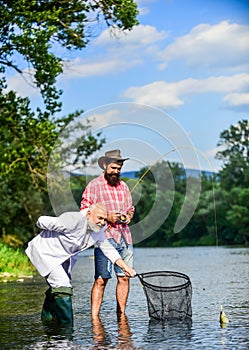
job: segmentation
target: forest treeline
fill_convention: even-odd
[[[63,91],[58,88],[57,81],[58,77],[63,74],[65,58],[70,52],[84,49],[90,41],[108,27],[112,28],[112,32],[119,36],[121,32],[130,30],[138,24],[138,11],[136,2],[132,0],[86,1],[70,0],[66,1],[44,0],[38,1],[20,0],[1,0],[0,5],[1,22],[0,27],[0,109],[1,113],[0,134],[0,240],[13,246],[20,246],[36,233],[35,221],[43,213],[51,213],[47,185],[48,163],[55,145],[60,148],[60,152],[55,154],[53,166],[60,168],[66,166],[70,159],[76,167],[79,162],[82,166],[88,162],[94,152],[100,149],[105,140],[99,133],[92,134],[90,126],[87,120],[83,123],[78,122],[83,110],[76,110],[65,116],[62,115],[62,97]],[[37,104],[29,96],[21,94],[9,85],[9,77],[19,78],[23,79],[23,86],[33,87],[34,91],[39,97]],[[70,130],[63,131],[70,123],[74,123],[74,132],[80,133],[80,137],[73,140],[76,149],[74,154],[70,142]]]
[[[153,167],[140,169],[137,175],[137,179],[124,178],[131,190],[136,209],[132,224],[141,222],[145,223],[140,233],[140,237],[137,246],[178,246],[201,245],[247,245],[249,240],[249,149],[248,142],[249,124],[248,120],[241,120],[236,126],[232,126],[221,133],[219,144],[223,146],[221,151],[217,153],[217,157],[223,160],[223,168],[212,176],[200,172],[200,177],[189,177],[181,164],[163,160],[153,165]],[[86,154],[92,155],[96,150],[101,148],[105,141],[101,134],[93,136],[90,125],[86,123],[81,129],[85,136],[82,149],[82,136],[79,144],[74,141],[71,149],[69,142],[65,148],[62,141],[58,149],[53,156],[55,160],[53,174],[55,182],[52,187],[57,195],[53,198],[48,191],[47,183],[49,154],[51,164],[51,154],[48,150],[44,151],[45,157],[40,153],[44,146],[41,140],[36,140],[42,145],[40,149],[35,149],[29,138],[23,136],[23,131],[32,134],[30,123],[26,131],[25,123],[30,119],[21,119],[19,143],[11,142],[8,146],[10,150],[7,155],[7,161],[11,156],[13,167],[9,166],[2,153],[2,169],[8,169],[4,176],[0,176],[1,212],[5,214],[0,216],[0,240],[14,247],[21,247],[38,232],[35,224],[37,219],[41,215],[57,215],[63,211],[77,209],[80,205],[81,195],[87,183],[92,177],[70,175],[66,176],[67,186],[69,182],[73,201],[67,197],[69,192],[64,190],[65,167],[69,164],[68,157],[74,155],[74,163],[80,160],[84,167],[86,160]],[[175,233],[174,227],[186,197],[187,183],[190,184],[190,194],[194,200],[199,196],[196,208],[180,231]],[[154,209],[153,221],[159,220],[165,215],[165,220],[155,229],[151,228],[151,217],[150,213],[159,197],[159,202]],[[15,164],[15,152],[21,152],[27,157],[25,161]],[[139,191],[132,191],[139,181]],[[4,129],[5,124],[1,124],[0,131]],[[54,142],[51,137],[51,150]],[[48,129],[43,133],[47,137]],[[52,124],[56,134],[56,127]],[[135,230],[132,235],[137,236]],[[36,133],[36,125],[33,132]]]
[[[148,212],[153,204],[156,192],[164,199],[160,202],[166,204],[172,196],[172,188],[167,191],[167,178],[173,177],[174,182],[173,193],[173,204],[170,210],[167,218],[161,226],[154,234],[137,245],[142,246],[178,246],[201,245],[248,245],[249,241],[249,128],[249,119],[240,120],[236,125],[231,125],[230,128],[221,132],[217,145],[219,150],[215,156],[222,161],[222,167],[220,171],[212,176],[206,176],[204,171],[201,175],[199,179],[195,178],[188,179],[191,184],[192,191],[199,188],[199,180],[201,183],[201,188],[200,195],[197,206],[191,219],[180,232],[174,233],[175,224],[186,196],[186,176],[185,169],[179,164],[163,161],[153,167],[153,171],[149,171],[141,183],[143,191],[139,202],[136,208],[135,222],[141,220]],[[145,170],[144,168],[138,176],[143,176]]]
[[[156,195],[160,199],[154,215],[162,216],[167,213],[165,220],[153,234],[145,232],[145,238],[135,246],[151,247],[178,246],[211,245],[249,245],[249,211],[248,207],[249,199],[249,186],[248,171],[249,167],[248,150],[246,156],[246,147],[237,144],[235,148],[230,149],[229,158],[220,172],[209,175],[200,171],[199,177],[189,177],[184,168],[178,163],[162,161],[154,165],[151,169],[145,167],[139,171],[136,179],[124,178],[131,190],[136,209],[132,224],[138,223],[149,215],[155,202]],[[186,188],[187,180],[192,192],[201,185],[200,193],[193,193],[193,197],[199,196],[194,214],[180,232],[174,234],[174,227],[186,197]],[[75,201],[79,204],[84,186],[84,177],[72,177]],[[240,132],[242,137],[248,133],[248,121],[243,120],[236,127],[232,126],[230,131]],[[225,131],[220,135],[227,139],[229,132]],[[140,186],[138,194],[134,190],[138,181]],[[223,152],[216,157],[226,157],[227,150]],[[136,228],[133,233],[134,239],[136,235]],[[147,222],[148,230],[151,222]],[[153,217],[152,221],[160,218]]]
[[[156,195],[160,197],[160,204],[157,208],[158,215],[163,215],[168,209],[168,215],[160,227],[146,239],[140,242],[139,246],[213,245],[217,243],[224,245],[248,244],[249,238],[249,182],[248,135],[248,121],[244,120],[222,133],[220,143],[228,145],[226,149],[217,154],[218,158],[223,158],[224,162],[222,170],[212,176],[207,176],[204,172],[200,174],[200,178],[192,177],[186,177],[185,169],[178,163],[168,162],[164,160],[154,165],[152,169],[141,169],[136,180],[125,179],[131,189],[139,181],[139,199],[136,191],[131,191],[136,208],[133,224],[137,223],[146,218],[154,204]],[[38,217],[43,214],[54,215],[47,189],[47,181],[42,182],[39,177],[39,171],[46,179],[47,157],[42,160],[32,152],[31,169],[24,163],[0,177],[1,212],[5,214],[0,216],[1,233],[1,239],[13,246],[20,246],[37,233],[35,223]],[[185,199],[187,178],[191,183],[193,191],[196,183],[201,185],[198,203],[193,215],[185,227],[179,233],[174,233],[174,227]],[[76,204],[80,204],[81,194],[90,178],[83,176],[71,176],[70,185]],[[25,153],[33,151],[33,146],[29,145],[29,139],[25,138],[24,145],[19,143],[19,147],[25,147]],[[87,129],[88,140],[84,146],[89,150],[93,137]],[[101,137],[99,141],[94,139],[94,149],[101,147],[105,140]],[[234,138],[240,133],[239,141]],[[5,128],[3,123],[1,129]]]

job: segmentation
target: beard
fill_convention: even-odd
[[[100,231],[104,226],[100,225],[102,224],[97,224],[93,223],[91,219],[90,220],[89,218],[87,223],[90,230],[91,231],[96,233]]]
[[[120,181],[120,174],[108,174],[105,172],[104,176],[107,181],[107,183],[111,186],[117,186]]]

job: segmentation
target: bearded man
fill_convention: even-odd
[[[82,195],[81,210],[88,208],[95,203],[101,202],[105,205],[108,211],[107,224],[105,231],[105,235],[108,240],[117,251],[128,266],[133,269],[133,249],[131,233],[128,225],[133,217],[134,213],[134,208],[132,204],[132,199],[130,191],[125,182],[120,179],[120,175],[123,163],[130,158],[122,158],[120,150],[112,150],[105,153],[106,154],[98,159],[99,167],[104,170],[102,174],[88,183]],[[106,285],[108,281],[112,276],[113,265],[98,247],[94,247],[95,276],[94,277],[95,281],[92,288],[91,297],[91,309],[93,318],[98,316],[100,311]],[[114,269],[117,279],[116,291],[117,309],[117,314],[124,314],[128,297],[130,285],[130,280],[119,267],[115,265]]]
[[[62,214],[58,217],[44,216],[38,218],[37,225],[42,231],[29,242],[25,252],[38,271],[45,279],[49,287],[47,291],[41,314],[42,321],[46,323],[52,321],[56,321],[60,324],[73,324],[72,294],[71,273],[73,267],[77,259],[78,254],[93,245],[97,245],[110,261],[121,268],[127,276],[135,276],[135,271],[125,264],[118,253],[109,243],[104,234],[104,228],[106,224],[107,212],[105,205],[98,203],[93,205],[89,208],[79,212],[67,212]]]

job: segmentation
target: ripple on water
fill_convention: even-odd
[[[249,312],[248,289],[248,266],[245,262],[249,249],[220,249],[205,247],[199,248],[185,248],[135,249],[135,257],[136,269],[140,272],[163,270],[178,271],[189,275],[193,286],[193,294],[192,303],[193,313],[192,322],[164,322],[149,320],[146,299],[142,286],[137,278],[132,279],[127,311],[127,318],[120,321],[116,318],[115,287],[115,277],[108,283],[101,311],[100,321],[92,325],[90,311],[90,298],[93,276],[93,261],[87,257],[80,258],[76,265],[73,274],[74,294],[73,298],[74,318],[74,330],[50,328],[44,328],[40,320],[40,312],[44,297],[44,292],[47,288],[43,279],[32,282],[0,285],[0,326],[1,346],[4,350],[27,349],[73,349],[77,350],[98,349],[125,349],[158,350],[163,349],[178,350],[221,349],[244,350],[249,348],[249,333],[248,316]],[[221,328],[219,322],[219,309],[221,303],[230,321],[226,328]]]

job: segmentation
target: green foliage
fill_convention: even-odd
[[[0,205],[0,210],[6,214],[0,216],[0,225],[1,229],[0,236],[4,232],[7,234],[15,234],[20,239],[25,241],[35,234],[36,230],[35,223],[38,216],[44,211],[49,212],[49,201],[47,191],[47,171],[48,163],[57,141],[57,148],[53,158],[55,160],[54,164],[61,172],[70,162],[76,164],[76,160],[85,164],[86,160],[92,153],[100,148],[105,141],[105,138],[100,139],[100,133],[96,137],[91,134],[89,122],[86,120],[84,124],[80,123],[74,123],[74,126],[64,135],[64,139],[58,139],[68,122],[80,116],[81,112],[76,112],[64,118],[58,119],[47,118],[39,113],[38,117],[30,108],[28,99],[19,97],[12,91],[6,94],[0,93],[1,112],[3,120],[0,127],[0,194],[2,199]],[[71,135],[78,131],[82,132],[79,138],[75,137]],[[73,137],[73,143],[65,142]],[[80,148],[83,143],[84,147],[84,153]]]
[[[249,187],[249,120],[243,120],[238,122],[238,124],[234,126],[233,125],[227,130],[223,131],[220,135],[220,139],[217,145],[223,149],[218,152],[216,157],[224,162],[223,169],[219,172],[222,187],[229,191],[233,186],[240,187]]]
[[[136,2],[129,0],[90,1],[62,0],[56,1],[54,0],[2,0],[0,4],[0,67],[2,72],[10,68],[22,74],[23,74],[23,64],[25,61],[32,70],[29,72],[35,85],[39,88],[47,110],[50,114],[60,111],[61,105],[59,98],[62,92],[55,87],[57,76],[63,72],[63,61],[61,57],[55,55],[56,48],[60,46],[68,50],[84,48],[96,31],[96,26],[101,20],[105,21],[107,26],[116,26],[122,30],[129,30],[138,23],[136,18],[138,14]]]
[[[0,137],[0,211],[5,214],[0,216],[1,237],[11,242],[10,237],[16,236],[15,242],[23,242],[31,238],[36,232],[35,223],[38,216],[43,212],[52,213],[47,192],[47,168],[52,155],[52,167],[59,171],[66,169],[68,165],[86,165],[95,151],[100,149],[105,141],[100,134],[92,135],[90,123],[86,119],[84,124],[76,121],[83,111],[76,111],[65,117],[60,117],[62,92],[56,88],[56,79],[63,71],[63,58],[55,54],[62,48],[68,50],[81,49],[85,47],[97,29],[97,24],[103,20],[107,25],[123,30],[129,30],[138,23],[136,17],[138,13],[136,3],[132,0],[60,1],[44,0],[39,1],[33,0],[3,0],[0,4],[0,71],[2,75],[0,82],[0,110],[1,114]],[[198,205],[194,215],[188,224],[179,233],[174,234],[174,227],[185,197],[186,185],[185,171],[180,164],[161,161],[140,172],[139,191],[134,191],[133,196],[136,206],[134,222],[145,222],[156,198],[160,198],[161,210],[169,213],[165,221],[155,233],[139,245],[152,246],[202,245],[218,243],[223,244],[241,244],[248,243],[249,232],[248,211],[249,191],[249,122],[245,119],[221,133],[218,144],[221,148],[216,157],[223,161],[223,167],[217,177],[209,178],[202,176],[202,189]],[[29,68],[30,80],[40,91],[45,106],[31,110],[29,98],[22,98],[14,91],[7,90],[6,77],[10,70],[25,75],[27,65]],[[82,177],[72,177],[71,186],[76,202],[80,203],[82,192],[86,184],[86,179]],[[12,256],[13,262],[13,251],[7,251],[5,247],[0,246],[5,256]],[[4,259],[0,259],[9,269],[16,268]],[[155,215],[154,220],[160,220],[160,209]],[[80,130],[80,138],[74,137]]]
[[[170,176],[174,181],[174,201],[168,216],[163,224],[157,229],[155,233],[136,246],[178,246],[207,245],[248,244],[248,220],[249,216],[248,209],[248,189],[234,188],[228,192],[223,188],[218,175],[209,178],[203,174],[201,178],[202,184],[202,188],[197,207],[193,216],[188,224],[178,233],[174,234],[174,227],[185,197],[186,179],[184,175],[184,171],[179,164],[160,162],[151,173],[149,168],[140,170],[139,176],[143,178],[140,184],[142,186],[140,199],[136,206],[135,215],[133,221],[139,222],[148,215],[154,203],[156,187],[159,192],[157,195],[162,197],[162,207],[157,209],[159,215],[169,209],[172,196],[172,185],[169,186],[170,180]],[[172,169],[172,174],[169,173],[169,169]],[[155,216],[153,219],[157,220]]]
[[[248,243],[249,241],[249,210],[248,206],[249,200],[249,188],[234,187],[229,194],[229,208],[227,211],[226,217],[228,221],[232,227],[236,227],[237,232],[238,232],[235,238],[236,242],[241,242],[242,240]]]
[[[218,174],[208,178],[204,173],[201,178],[202,187],[197,207],[193,216],[188,224],[179,233],[174,233],[174,227],[185,198],[185,185],[186,179],[184,170],[180,164],[161,162],[154,171],[150,172],[150,168],[140,170],[137,180],[127,178],[123,179],[128,185],[132,192],[132,196],[136,209],[132,224],[143,222],[141,233],[136,229],[133,233],[135,239],[139,233],[140,242],[135,245],[139,247],[148,247],[212,245],[239,245],[248,244],[248,212],[249,190],[235,187],[230,191],[226,191],[221,185]],[[80,205],[81,196],[86,184],[91,178],[86,179],[84,176],[75,176],[71,178],[71,184],[76,202]],[[161,214],[169,213],[162,224],[152,235],[148,235],[151,225],[151,217],[149,216],[156,199],[159,199],[160,206],[154,213],[152,220],[156,223],[161,220]],[[173,177],[174,183],[174,189],[165,176],[169,177],[169,169],[173,169],[170,177]]]
[[[221,186],[226,192],[226,206],[227,208],[225,217],[233,233],[231,238],[231,231],[227,236],[229,242],[239,243],[244,242],[248,244],[249,240],[249,215],[248,206],[249,194],[248,190],[249,186],[249,120],[244,119],[240,121],[234,126],[232,125],[228,130],[224,130],[220,135],[218,146],[222,146],[223,149],[217,153],[217,158],[221,159],[224,163],[223,168],[219,173]]]
[[[44,158],[47,160],[55,141],[58,136],[58,132],[56,129],[58,122],[54,122],[40,116],[36,117],[34,112],[31,111],[29,99],[18,97],[15,92],[11,91],[5,94],[0,90],[1,121],[0,134],[0,164],[1,175],[6,176],[10,176],[14,174],[18,171],[21,177],[26,177],[25,172],[29,172],[31,176],[34,187],[38,188],[40,183],[46,180],[43,167],[44,165]]]
[[[0,243],[0,277],[3,272],[8,273],[13,276],[20,274],[29,276],[35,274],[36,272],[35,268],[33,266],[30,262],[26,254],[20,249],[14,249],[1,242]]]
[[[171,190],[177,186],[177,189],[184,191],[185,189],[185,182],[184,178],[185,172],[181,165],[177,163],[173,162],[168,162],[163,160],[147,168],[143,168],[139,171],[138,176],[140,179],[145,180],[152,183],[156,183],[159,189],[167,189]]]
[[[138,23],[136,17],[138,13],[136,4],[133,0],[85,1],[71,0],[67,1],[41,0],[3,0],[0,4],[0,109],[1,114],[0,137],[0,211],[5,214],[0,216],[0,235],[5,237],[16,236],[16,241],[25,241],[31,238],[36,232],[35,224],[37,217],[43,213],[52,213],[47,191],[47,172],[49,161],[52,156],[54,169],[61,172],[69,165],[85,164],[92,154],[102,146],[105,140],[100,133],[92,135],[89,123],[86,119],[83,124],[79,122],[65,128],[70,122],[74,121],[81,115],[83,111],[76,111],[65,117],[58,116],[62,109],[61,99],[62,91],[56,87],[57,78],[63,71],[63,50],[80,50],[86,46],[91,38],[96,34],[97,25],[104,22],[108,26],[116,27],[120,30],[129,30]],[[9,91],[7,84],[7,76],[12,72],[21,74],[23,78],[39,90],[44,106],[31,110],[29,97],[22,98],[14,91]],[[74,137],[77,131],[81,132],[80,137]],[[99,32],[104,27],[99,26]],[[56,190],[60,190],[59,185]]]
[[[132,0],[107,0],[101,1],[95,1],[88,5],[89,9],[96,10],[101,9],[103,13],[105,19],[108,25],[111,26],[115,25],[119,28],[123,30],[130,30],[133,26],[138,24],[138,20],[136,19],[138,12],[136,3]]]
[[[87,184],[88,183],[94,178],[96,177],[94,176],[80,176],[76,175],[78,176],[71,176],[70,181],[70,185],[73,195],[78,207],[80,207],[82,196],[82,194]]]

